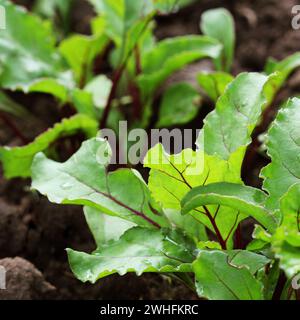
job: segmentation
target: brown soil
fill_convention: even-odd
[[[94,247],[93,240],[85,222],[81,208],[70,206],[58,206],[50,203],[44,198],[28,189],[31,182],[19,180],[5,181],[0,172],[0,260],[0,265],[6,266],[9,290],[0,291],[0,299],[168,299],[196,299],[195,295],[182,285],[161,276],[148,274],[140,277],[129,275],[122,277],[115,276],[105,279],[94,285],[81,283],[74,278],[68,266],[65,248],[70,247],[78,250],[91,251]],[[199,33],[199,17],[204,10],[225,5],[233,14],[237,25],[237,46],[234,73],[245,71],[262,71],[267,57],[284,58],[300,49],[300,31],[293,31],[291,27],[291,7],[296,4],[297,0],[248,0],[233,1],[229,0],[200,0],[195,4],[172,16],[158,18],[157,36],[161,39],[166,37],[186,34]],[[21,94],[14,94],[15,99],[35,112],[36,118],[30,122],[17,124],[26,132],[27,139],[31,140],[61,117],[53,101],[47,97],[39,95],[25,96]],[[276,106],[286,98],[299,92],[300,73],[295,73],[279,96],[269,116],[270,121],[276,112]],[[255,161],[246,165],[244,180],[253,185],[259,185],[259,181],[255,178],[259,169],[267,161],[256,153]],[[1,124],[0,129],[0,145],[16,145],[20,143],[8,129]],[[193,81],[195,75],[204,65],[194,64],[174,77],[181,80],[187,79]],[[74,30],[87,32],[86,21],[79,18],[77,13],[73,18],[74,22]],[[85,17],[90,17],[91,11],[84,1],[77,1],[77,6],[84,9]],[[20,1],[28,5],[31,1]]]

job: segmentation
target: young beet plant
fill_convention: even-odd
[[[168,155],[160,144],[150,149],[144,161],[144,166],[150,169],[148,185],[136,170],[122,169],[108,173],[109,158],[98,151],[105,150],[110,153],[108,143],[101,138],[93,138],[83,143],[79,151],[66,162],[60,163],[50,160],[42,152],[35,156],[32,167],[32,187],[48,197],[50,201],[63,204],[83,205],[86,219],[97,244],[97,249],[91,254],[67,249],[69,262],[76,277],[82,281],[89,281],[93,283],[102,278],[115,273],[122,275],[128,272],[135,272],[138,276],[145,272],[164,273],[183,281],[202,298],[254,300],[271,299],[297,299],[294,277],[300,272],[300,163],[299,159],[300,145],[300,100],[296,98],[289,100],[279,113],[268,133],[267,150],[272,162],[260,174],[264,180],[263,191],[243,184],[240,174],[245,151],[251,140],[251,135],[263,111],[270,104],[276,85],[282,81],[282,74],[278,73],[268,76],[256,73],[242,73],[231,82],[217,101],[215,109],[207,117],[198,138],[196,151],[185,149],[180,154]],[[235,247],[233,239],[240,222],[249,217],[254,218],[257,223],[252,240],[245,250]]]

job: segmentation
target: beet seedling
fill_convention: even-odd
[[[260,173],[264,181],[262,190],[244,185],[241,176],[241,167],[254,130],[259,123],[263,112],[272,102],[275,95],[291,72],[300,65],[299,52],[280,62],[269,60],[264,73],[242,73],[235,77],[229,74],[233,59],[235,38],[233,20],[225,9],[210,10],[203,15],[201,26],[204,35],[177,37],[156,42],[153,33],[155,15],[166,11],[166,1],[109,1],[103,0],[91,1],[99,15],[91,22],[92,35],[88,36],[76,34],[62,40],[57,46],[54,32],[48,23],[5,0],[0,0],[0,5],[6,9],[7,30],[1,30],[0,55],[1,68],[0,83],[2,89],[51,94],[61,104],[70,104],[79,113],[59,123],[26,146],[13,148],[4,147],[0,149],[0,155],[6,177],[32,177],[32,188],[47,196],[51,202],[84,206],[85,216],[98,248],[91,254],[67,249],[71,269],[79,280],[94,283],[104,277],[114,274],[157,272],[179,279],[203,298],[248,300],[295,299],[300,297],[294,283],[300,271],[300,185],[299,146],[300,100],[296,98],[289,100],[279,112],[267,135],[267,152],[272,162]],[[216,107],[206,118],[198,137],[196,150],[186,149],[179,154],[168,154],[160,143],[148,151],[143,165],[151,171],[147,183],[137,170],[128,168],[109,171],[111,149],[107,141],[96,137],[98,130],[107,127],[115,128],[119,120],[130,119],[131,128],[148,128],[154,102],[159,88],[171,74],[188,64],[203,58],[213,59],[217,72],[199,74],[197,80]],[[172,126],[189,122],[196,116],[195,101],[199,102],[200,94],[187,83],[172,85],[164,92],[157,126]],[[79,130],[84,131],[88,138],[70,159],[62,163],[51,160],[43,152],[59,137],[73,134]],[[250,217],[256,221],[253,239],[246,248],[235,240],[241,222]],[[18,115],[24,111],[1,93],[0,108]],[[104,60],[109,60],[110,78],[102,74]],[[106,151],[105,157],[98,150]]]

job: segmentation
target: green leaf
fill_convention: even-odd
[[[255,227],[252,235],[253,239],[247,246],[247,250],[253,251],[257,251],[262,250],[265,246],[269,245],[271,241],[272,235],[269,233],[259,225],[255,225]]]
[[[199,149],[194,155],[187,150],[178,155],[179,161],[180,165],[175,165],[175,157],[166,155],[160,146],[149,151],[148,158],[159,159],[153,163],[146,157],[146,166],[151,168],[149,183],[149,187],[154,197],[164,208],[179,210],[181,201],[188,191],[195,187],[211,183],[224,182],[241,183],[240,174],[241,166],[247,145],[250,143],[252,132],[258,121],[262,110],[271,97],[270,82],[275,76],[268,77],[253,73],[246,73],[240,75],[229,85],[217,103],[216,110],[211,113],[206,120],[204,127],[201,131],[197,141]],[[216,215],[215,221],[221,235],[229,248],[232,244],[232,236],[238,224],[245,216],[238,210],[223,206],[211,205],[209,209],[209,216],[201,210],[194,210],[189,213],[198,221],[202,223],[214,232],[218,232],[212,224],[212,218]],[[187,174],[192,162],[192,168],[198,163],[198,169],[191,174]],[[266,87],[269,91],[265,95]],[[184,161],[179,160],[183,157]]]
[[[35,156],[32,168],[32,187],[48,197],[50,201],[55,203],[85,205],[95,208],[106,214],[119,217],[145,227],[169,226],[167,222],[155,205],[146,184],[137,171],[128,169],[121,169],[113,172],[107,173],[107,167],[110,163],[112,151],[107,141],[100,138],[94,138],[84,142],[79,150],[66,162],[60,163],[47,159],[44,154],[40,153]]]
[[[279,200],[288,189],[294,184],[300,182],[300,160],[299,156],[300,152],[300,134],[299,130],[300,120],[300,99],[295,98],[288,101],[286,105],[280,110],[273,124],[268,132],[267,139],[267,146],[268,154],[272,161],[269,165],[262,170],[261,175],[264,179],[263,189],[268,192],[270,196],[267,201],[268,207],[272,209],[279,209]]]
[[[280,209],[282,217],[282,221],[281,226],[287,229],[290,235],[293,233],[298,236],[300,241],[300,182],[290,187],[286,194],[281,198],[280,203]]]
[[[102,34],[99,34],[90,36],[80,35],[74,35],[62,41],[60,45],[59,50],[68,63],[74,73],[76,81],[80,86],[85,85],[86,82],[92,78],[92,72],[93,62],[97,55],[99,55],[105,48],[108,42],[107,37]]]
[[[30,91],[31,86],[48,79],[53,79],[50,81],[56,81],[69,88],[73,88],[73,82],[69,75],[65,73],[66,69],[61,57],[57,52],[55,46],[55,40],[49,23],[43,22],[37,17],[29,13],[24,9],[5,0],[0,0],[0,5],[3,6],[6,12],[6,30],[1,30],[0,53],[0,62],[1,66],[0,73],[0,82],[2,87],[13,90],[19,89],[26,92]]]
[[[118,47],[125,47],[125,43],[128,39],[128,33],[135,24],[141,20],[142,20],[152,12],[153,12],[154,8],[150,0],[145,1],[133,0],[88,0],[93,4],[95,8],[96,12],[103,16],[105,23],[105,31],[108,37],[112,39]]]
[[[186,83],[179,83],[173,85],[165,91],[160,107],[158,123],[157,122],[156,127],[167,127],[176,125],[185,124],[191,121],[197,114],[200,106],[201,98],[199,94],[196,89],[192,86]]]
[[[158,13],[165,14],[173,13],[175,12],[181,8],[185,7],[195,2],[197,0],[152,0],[156,9],[160,12]]]
[[[36,138],[32,143],[22,147],[0,147],[0,158],[2,162],[4,171],[6,178],[23,177],[30,177],[31,173],[31,166],[34,156],[39,152],[44,151],[56,140],[60,137],[73,135],[75,132],[82,131],[89,137],[96,135],[98,125],[97,122],[90,118],[82,115],[76,115],[69,119],[64,119],[61,123],[57,123],[53,128],[49,129]]]
[[[81,252],[77,252],[70,249],[67,250],[70,265],[72,270],[77,278],[84,282],[88,281],[94,283],[99,279],[115,273],[123,275],[129,272],[135,272],[138,276],[145,272],[161,272],[165,273],[172,272],[191,272],[191,263],[195,258],[191,253],[194,246],[185,238],[177,232],[171,232],[165,233],[160,230],[154,230],[137,227],[129,230],[117,241],[108,244],[92,254],[88,254]]]
[[[160,41],[153,49],[146,52],[142,59],[142,67],[143,73],[138,78],[139,85],[145,97],[150,96],[157,88],[165,80],[174,72],[182,68],[186,65],[197,60],[204,58],[216,58],[220,54],[221,46],[217,41],[208,37],[191,35],[189,36],[185,36],[177,37]]]
[[[255,227],[252,236],[255,239],[261,240],[265,242],[270,243],[271,239],[271,234],[269,233],[264,229],[260,226],[259,225],[255,225]]]
[[[18,88],[22,90],[26,93],[33,92],[38,92],[52,95],[57,98],[63,103],[65,103],[68,101],[70,93],[73,88],[73,82],[71,73],[67,72],[59,79],[47,78],[42,78],[35,80],[31,82],[26,86]]]
[[[227,251],[228,257],[231,265],[233,265],[237,267],[244,267],[248,269],[252,275],[254,275],[260,270],[266,266],[270,261],[266,256],[247,251],[248,250],[230,250],[232,251]]]
[[[181,211],[181,199],[194,187],[211,183],[224,181],[240,183],[240,173],[235,168],[235,158],[226,161],[214,156],[209,156],[199,151],[195,152],[190,149],[183,150],[180,154],[172,155],[167,154],[160,143],[149,150],[144,160],[144,166],[151,168],[148,184],[150,190],[155,200],[162,206],[164,210],[169,209],[174,210],[168,215],[169,219],[172,212]],[[229,247],[233,231],[233,227],[236,227],[242,216],[238,211],[234,211],[230,208],[224,207],[219,208],[216,204],[208,207],[212,214],[218,213],[216,218],[216,222],[224,239],[228,237]],[[203,224],[213,231],[215,231],[209,219],[206,215],[195,210],[189,213],[193,219],[186,217],[191,224],[194,219],[195,226]],[[198,240],[207,240],[202,238],[198,238]]]
[[[282,85],[289,76],[296,68],[300,67],[300,53],[298,52],[290,56],[279,62],[273,60],[269,60],[267,63],[266,70],[267,74],[270,74],[276,72],[280,72],[281,76],[279,80],[279,85]]]
[[[84,212],[86,220],[96,242],[98,248],[108,243],[112,240],[116,241],[123,235],[125,231],[135,226],[136,225],[126,220],[121,219],[117,217],[107,215],[96,209],[91,207],[84,207]]]
[[[223,94],[228,84],[234,80],[233,76],[227,73],[223,72],[203,72],[197,75],[197,79],[199,84],[208,96],[215,102],[217,101],[219,97]]]
[[[0,91],[0,111],[5,111],[3,112],[9,113],[17,117],[24,117],[29,115],[29,113],[25,108],[14,101],[8,96],[4,93],[5,92]]]
[[[193,188],[184,198],[181,203],[182,205],[182,211],[184,215],[198,207],[214,204],[217,205],[226,206],[240,211],[241,213],[254,218],[266,228],[272,232],[276,229],[277,225],[276,220],[273,214],[267,210],[266,210],[264,206],[267,198],[266,194],[258,189],[238,184],[221,182]]]
[[[272,248],[275,255],[279,260],[280,264],[280,268],[284,270],[288,278],[290,279],[294,276],[300,273],[300,236],[295,237],[294,233],[291,235],[283,228],[279,228],[276,233],[272,240]]]
[[[290,187],[286,194],[281,198],[280,203],[280,209],[282,216],[282,223],[279,229],[277,229],[276,233],[272,238],[272,248],[280,262],[280,266],[286,273],[289,278],[299,273],[300,271],[300,182]]]
[[[54,24],[56,24],[59,32],[64,31],[61,33],[66,33],[69,31],[70,23],[70,14],[71,10],[74,0],[66,0],[62,1],[58,0],[36,0],[33,9],[34,12],[44,17],[52,20]]]
[[[217,102],[215,109],[206,118],[204,122],[204,126],[198,138],[198,145],[201,150],[210,155],[217,155],[221,158],[227,160],[235,151],[240,157],[240,162],[242,162],[247,145],[251,142],[251,135],[268,100],[265,95],[265,88],[271,78],[265,76],[257,73],[242,73],[233,80],[227,87],[224,93]],[[240,171],[240,165],[236,167]]]
[[[124,0],[89,0],[94,6],[97,13],[98,13],[104,17],[105,24],[105,28],[107,35],[112,39],[116,41],[114,42],[120,43],[123,32],[123,28],[124,28],[123,24],[124,8]]]
[[[67,19],[68,11],[69,13],[73,0],[67,0],[63,1],[55,0],[37,0],[34,7],[34,11],[43,16],[49,18],[54,18],[58,9],[58,11],[63,17],[61,18]]]
[[[201,29],[204,34],[216,39],[222,43],[223,47],[222,55],[214,60],[218,71],[222,71],[221,70],[229,72],[231,68],[233,60],[235,44],[235,29],[233,17],[229,11],[223,8],[219,8],[217,9],[212,9],[204,12],[201,18],[201,24],[200,22]]]
[[[230,169],[227,162],[210,156],[207,156],[200,152],[195,152],[190,149],[185,149],[179,154],[170,155],[166,152],[161,144],[157,144],[156,146],[149,150],[144,160],[144,166],[151,169],[148,184],[152,193],[158,202],[162,204],[164,208],[181,210],[180,200],[194,187],[206,183],[212,183],[223,179],[234,180],[239,179],[239,177],[231,174]]]
[[[260,270],[257,276],[258,279],[263,282],[264,286],[264,300],[272,300],[274,293],[276,289],[281,272],[280,271],[279,264],[278,260],[272,260],[274,261],[270,262],[267,270]]]
[[[112,87],[112,81],[109,79],[104,75],[101,75],[94,78],[85,86],[84,91],[91,93],[93,98],[93,103],[96,107],[100,109],[104,109],[105,106]]]
[[[202,250],[207,249],[222,250],[221,246],[218,242],[212,241],[199,241],[197,244],[197,248]]]
[[[226,252],[218,251],[200,251],[198,258],[193,264],[193,268],[196,278],[196,286],[198,295],[211,300],[262,300],[263,298],[262,292],[263,288],[262,284],[253,276],[248,268],[244,266],[243,258],[239,261],[239,265],[232,264],[230,257]]]
[[[99,116],[95,107],[92,94],[89,92],[77,88],[76,87],[71,94],[71,100],[78,113],[87,115],[88,116],[95,119],[99,119]]]
[[[181,210],[168,209],[164,209],[164,212],[166,216],[170,222],[172,226],[177,228],[182,231],[186,234],[192,239],[194,239],[196,243],[197,241],[198,243],[199,239],[204,240],[208,240],[207,234],[204,225],[198,223],[194,223],[196,222],[194,218],[190,215],[183,216],[180,211]]]

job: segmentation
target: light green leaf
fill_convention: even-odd
[[[282,217],[282,221],[281,226],[287,229],[290,235],[293,233],[298,236],[300,242],[300,182],[290,187],[286,194],[281,198],[280,203],[280,210]]]
[[[44,151],[56,140],[60,137],[73,135],[75,132],[82,131],[89,137],[96,135],[98,125],[96,121],[83,115],[76,115],[69,119],[64,119],[61,123],[57,123],[53,128],[49,129],[36,138],[33,142],[25,146],[19,147],[0,147],[0,158],[3,165],[4,173],[7,178],[22,177],[30,177],[31,172],[30,169],[34,156],[39,152]]]
[[[113,240],[115,241],[119,239],[125,231],[135,226],[136,225],[126,220],[121,219],[117,217],[111,216],[104,214],[100,211],[94,208],[85,206],[84,208],[84,212],[86,220],[96,242],[97,247],[101,247],[106,244]]]
[[[110,163],[111,151],[110,147],[107,141],[100,138],[94,138],[84,142],[79,150],[66,162],[60,163],[47,159],[44,154],[40,153],[35,156],[32,168],[32,187],[48,197],[50,201],[55,203],[85,205],[95,208],[106,214],[119,217],[145,227],[150,227],[168,226],[167,222],[158,209],[154,211],[155,205],[146,184],[137,171],[128,169],[120,169],[113,172],[107,173],[107,167]]]
[[[200,251],[198,258],[193,264],[193,268],[196,278],[196,286],[198,295],[213,300],[262,300],[263,296],[262,292],[263,288],[262,284],[252,275],[249,269],[245,267],[242,258],[239,262],[242,264],[238,266],[231,263],[230,257],[227,253],[220,251]]]
[[[144,166],[150,168],[149,187],[152,193],[158,202],[162,204],[164,208],[181,210],[181,205],[180,204],[181,200],[193,187],[201,185],[204,183],[212,183],[225,179],[231,180],[239,179],[238,176],[231,174],[230,169],[227,162],[210,156],[207,156],[200,152],[195,152],[190,149],[185,149],[179,154],[170,155],[166,152],[161,144],[157,144],[156,146],[149,150],[144,160]]]
[[[182,211],[184,215],[198,207],[214,204],[217,205],[226,206],[239,211],[243,214],[254,218],[266,228],[272,232],[276,229],[277,225],[274,215],[264,207],[267,198],[266,194],[258,189],[237,184],[221,182],[219,183],[209,184],[205,186],[200,186],[192,189],[183,199],[181,203],[182,205]]]
[[[229,11],[223,8],[219,8],[217,9],[212,9],[204,12],[201,18],[201,24],[200,22],[201,29],[204,34],[216,39],[222,43],[223,47],[223,51],[220,57],[214,60],[218,71],[222,70],[229,72],[231,68],[233,60],[235,45],[235,29],[233,17]]]
[[[252,236],[253,240],[247,245],[247,250],[253,251],[257,251],[262,250],[265,246],[269,245],[271,241],[272,235],[265,230],[264,228],[259,225],[255,225],[255,227]]]
[[[234,79],[233,76],[227,73],[223,72],[203,72],[197,75],[197,79],[199,84],[208,96],[215,102],[217,101],[219,97],[223,94],[228,84]]]
[[[221,246],[218,242],[212,241],[199,241],[197,244],[197,248],[202,250],[207,249],[222,250]]]
[[[72,102],[78,113],[87,115],[95,119],[99,119],[99,116],[95,107],[92,94],[89,92],[77,88],[76,87],[71,94],[71,98]]]
[[[270,196],[267,201],[268,207],[272,209],[279,209],[279,200],[288,189],[294,184],[300,182],[300,160],[299,156],[300,152],[300,133],[299,129],[300,123],[300,99],[295,98],[288,101],[286,105],[280,110],[273,124],[268,132],[267,139],[267,146],[268,154],[272,161],[269,165],[262,170],[261,175],[264,179],[263,189],[268,192]]]
[[[162,14],[174,13],[175,12],[181,8],[185,7],[195,2],[197,0],[152,0],[156,9]]]
[[[123,31],[124,25],[123,27],[124,5],[124,0],[89,0],[94,6],[97,13],[103,16],[105,23],[105,29],[108,36],[116,42],[120,44],[121,38]]]
[[[81,87],[92,77],[92,68],[94,59],[103,51],[107,44],[108,40],[106,36],[102,34],[88,36],[76,34],[62,41],[59,47],[59,50],[68,63],[74,73],[76,81]]]
[[[271,240],[271,234],[269,233],[264,229],[260,226],[259,225],[255,225],[255,227],[252,236],[255,239],[261,240],[265,242],[270,242]]]
[[[105,23],[105,31],[108,37],[112,39],[116,44],[118,46],[125,46],[125,43],[128,39],[127,35],[130,30],[139,20],[143,20],[147,15],[153,12],[154,8],[151,0],[142,1],[136,0],[89,0],[94,6],[97,13],[101,15],[104,19]]]
[[[30,87],[38,82],[49,78],[59,82],[65,82],[67,78],[65,74],[66,69],[61,57],[57,52],[55,46],[55,40],[49,23],[43,22],[37,17],[29,13],[22,8],[14,5],[10,2],[5,0],[0,0],[0,5],[3,6],[6,12],[6,30],[1,30],[0,51],[0,62],[1,66],[0,73],[0,82],[2,87],[13,90],[19,89],[26,92],[30,91]],[[66,84],[70,89],[73,85],[72,79],[68,79]]]
[[[280,78],[279,79],[278,85],[281,86],[289,76],[296,68],[300,67],[300,53],[298,52],[290,56],[279,62],[273,60],[269,60],[267,63],[266,70],[267,74],[270,74],[276,72],[280,72],[281,74]]]
[[[182,68],[186,65],[202,58],[216,58],[220,54],[221,46],[216,40],[203,36],[189,35],[191,36],[185,36],[177,37],[160,41],[154,48],[146,53],[142,58],[142,66],[143,74],[138,77],[139,85],[145,97],[147,97],[151,95],[163,81],[174,72]]]
[[[155,200],[165,209],[181,210],[181,199],[194,187],[211,183],[223,181],[240,183],[240,173],[235,168],[235,159],[233,158],[228,161],[222,160],[215,156],[209,156],[199,151],[195,152],[190,149],[183,150],[180,154],[172,155],[167,154],[161,145],[159,144],[148,151],[144,161],[144,166],[151,168],[148,184],[150,190]],[[219,208],[217,205],[212,205],[208,207],[213,216],[217,213],[216,222],[224,239],[228,237],[228,243],[231,247],[231,238],[233,234],[233,227],[236,227],[243,216],[238,211],[234,211],[230,208],[224,207]],[[194,225],[203,224],[215,232],[210,220],[207,215],[195,210],[190,213],[194,220]],[[206,240],[204,239],[198,238],[198,240]]]
[[[60,100],[60,102],[65,103],[69,100],[69,96],[74,86],[73,85],[72,75],[69,71],[64,74],[61,74],[61,79],[47,78],[40,78],[31,82],[29,82],[27,86],[23,86],[21,89],[26,93],[33,92],[38,92],[52,95]]]
[[[138,276],[145,272],[191,272],[191,267],[190,265],[194,258],[192,254],[193,246],[188,240],[177,232],[171,232],[165,233],[160,230],[154,230],[137,227],[129,230],[117,241],[111,243],[91,254],[87,254],[82,252],[77,252],[70,249],[67,250],[70,265],[72,270],[77,278],[84,282],[88,281],[94,283],[99,279],[115,273],[123,275],[129,272],[135,272]]]
[[[270,260],[270,259],[263,255],[250,252],[246,250],[230,250],[232,251],[227,251],[227,252],[229,259],[231,265],[238,267],[244,267],[248,269],[253,276],[255,274],[271,261]]]
[[[180,211],[181,210],[168,209],[164,209],[164,212],[166,216],[172,225],[172,226],[177,228],[181,230],[187,234],[190,238],[195,240],[195,242],[199,241],[199,239],[204,240],[208,240],[208,237],[205,228],[205,226],[201,224],[196,222],[194,218],[190,215],[187,215],[183,216]]]
[[[104,75],[101,75],[94,78],[85,86],[84,91],[91,93],[93,98],[93,103],[96,107],[100,109],[104,109],[112,86],[112,81],[109,79]]]
[[[179,83],[173,85],[165,91],[160,107],[158,123],[157,122],[156,127],[167,127],[175,125],[185,124],[192,120],[197,114],[200,106],[201,98],[199,94],[196,89],[192,86],[186,83]]]

